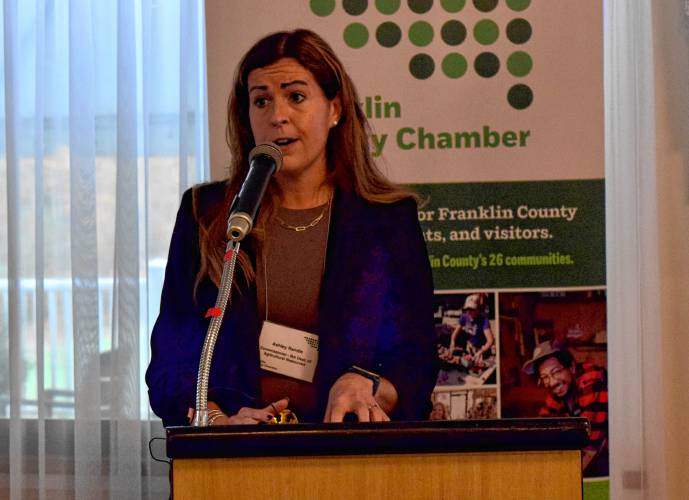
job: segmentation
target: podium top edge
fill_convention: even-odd
[[[166,429],[167,456],[171,458],[217,458],[226,457],[353,454],[457,452],[562,450],[579,450],[587,444],[591,425],[586,418],[534,418],[530,419],[515,419],[358,423],[315,423],[276,425],[246,425],[199,427],[170,427]]]

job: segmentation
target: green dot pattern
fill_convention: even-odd
[[[533,101],[533,92],[529,86],[522,84],[518,84],[511,87],[508,92],[507,98],[508,102],[514,109],[521,110],[525,109],[531,105]]]
[[[460,54],[456,53],[450,53],[444,57],[441,67],[443,72],[447,77],[455,79],[462,77],[466,73],[468,66],[466,58]]]
[[[514,11],[522,11],[529,7],[531,0],[506,0],[508,7]]]
[[[434,35],[433,28],[428,22],[422,21],[417,21],[410,26],[409,31],[409,38],[412,44],[419,47],[425,47],[431,43]]]
[[[368,6],[368,0],[343,0],[343,8],[345,12],[353,16],[357,16],[363,14],[366,10]]]
[[[444,10],[449,13],[456,13],[462,10],[465,6],[466,0],[441,0],[441,5]]]
[[[389,15],[393,14],[399,10],[401,2],[400,0],[376,0],[375,3],[377,10],[382,14]]]
[[[392,22],[384,22],[377,27],[376,34],[376,39],[381,46],[389,48],[396,46],[400,42],[402,35],[401,30],[398,25]]]
[[[365,46],[368,41],[369,37],[368,29],[362,23],[350,23],[345,29],[343,35],[344,40],[347,46],[357,49]]]
[[[495,43],[499,36],[499,27],[493,20],[485,19],[476,23],[473,31],[475,40],[482,45],[489,45]]]
[[[505,66],[510,75],[517,78],[527,77],[533,70],[533,59],[527,52],[519,50],[511,53],[506,59]],[[458,46],[465,42],[467,37],[467,26],[457,19],[452,19],[443,23],[440,32],[441,39],[447,46]],[[441,64],[442,73],[448,78],[457,79],[467,74],[469,64],[465,56],[456,52],[450,52],[443,57]],[[479,77],[490,78],[499,73],[502,62],[494,52],[481,52],[473,61],[474,71]],[[525,18],[511,19],[505,28],[505,35],[511,43],[518,45],[528,42],[533,34],[532,26]],[[485,46],[496,43],[500,36],[500,29],[496,22],[490,19],[482,19],[473,26],[473,36],[477,43]],[[400,44],[403,35],[400,26],[394,22],[383,22],[376,28],[375,37],[380,47],[391,48]],[[409,72],[415,79],[424,80],[430,78],[435,71],[435,61],[429,54],[418,53],[409,60]],[[409,40],[414,46],[425,47],[431,44],[435,35],[433,26],[428,21],[416,21],[409,26],[408,34]],[[523,110],[532,105],[534,97],[532,89],[526,84],[514,84],[507,92],[508,105],[517,110]],[[364,47],[369,41],[369,30],[363,23],[355,22],[347,25],[343,32],[343,40],[348,47],[355,49]],[[334,13],[337,7],[337,0],[309,0],[310,9],[315,16],[326,17]],[[342,8],[348,15],[359,16],[365,13],[369,6],[369,0],[342,0]],[[382,15],[393,15],[400,10],[402,0],[374,0],[376,10]],[[406,0],[410,11],[416,14],[425,14],[433,8],[433,0]],[[453,14],[462,11],[466,6],[468,0],[440,0],[441,7],[445,12]],[[472,0],[475,9],[485,14],[498,8],[499,0]],[[508,8],[515,12],[522,12],[531,6],[531,0],[504,0]]]
[[[499,0],[473,0],[474,5],[477,10],[481,12],[489,12],[494,10],[497,6]]]
[[[453,46],[459,45],[465,41],[467,32],[466,27],[460,21],[454,20],[450,20],[443,24],[441,31],[441,39],[447,44]]]
[[[494,76],[498,73],[500,66],[499,58],[495,54],[488,52],[484,52],[477,56],[474,61],[474,69],[478,75],[485,78],[489,78]]]
[[[409,65],[409,70],[413,77],[421,80],[429,78],[433,73],[435,69],[435,64],[432,58],[426,54],[417,54],[411,58]]]
[[[335,9],[336,4],[335,0],[310,0],[310,8],[313,13],[318,16],[323,17],[327,16],[333,13]]]
[[[515,44],[522,44],[527,42],[531,38],[532,32],[532,28],[529,22],[524,19],[518,18],[510,21],[506,27],[506,34],[508,39]]]
[[[508,57],[507,66],[509,73],[516,77],[523,77],[527,75],[531,72],[533,65],[532,57],[524,51],[519,51],[513,53]]]
[[[433,0],[408,0],[408,5],[411,11],[417,14],[423,14],[427,12],[431,9],[433,4]]]

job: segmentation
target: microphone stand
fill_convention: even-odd
[[[222,275],[215,306],[209,310],[206,317],[211,316],[211,321],[207,331],[201,355],[198,372],[195,410],[192,426],[199,427],[208,426],[208,410],[207,403],[210,368],[214,349],[226,309],[230,302],[232,282],[241,240],[251,231],[260,203],[272,175],[282,167],[282,154],[278,146],[272,143],[264,143],[253,148],[249,155],[250,169],[240,191],[236,196],[230,209],[227,226],[227,242]]]
[[[208,387],[211,363],[214,349],[226,308],[230,303],[230,297],[236,262],[240,247],[240,242],[229,239],[226,249],[221,280],[215,305],[208,313],[212,318],[207,331],[201,355],[197,379],[196,401],[194,417],[191,425],[195,427],[203,427],[208,426]]]

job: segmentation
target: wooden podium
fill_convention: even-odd
[[[167,429],[167,454],[172,460],[172,487],[174,500],[249,499],[271,500],[278,499],[442,499],[497,500],[582,499],[582,484],[580,451],[588,441],[589,423],[583,418],[560,419],[510,419],[459,421],[225,426],[200,428],[176,427]]]

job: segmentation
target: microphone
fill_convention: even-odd
[[[268,185],[272,177],[282,166],[282,153],[274,143],[269,142],[257,146],[250,151],[249,158],[250,168],[239,192],[233,201],[228,221],[227,238],[236,242],[241,241],[251,231],[262,200]]]

